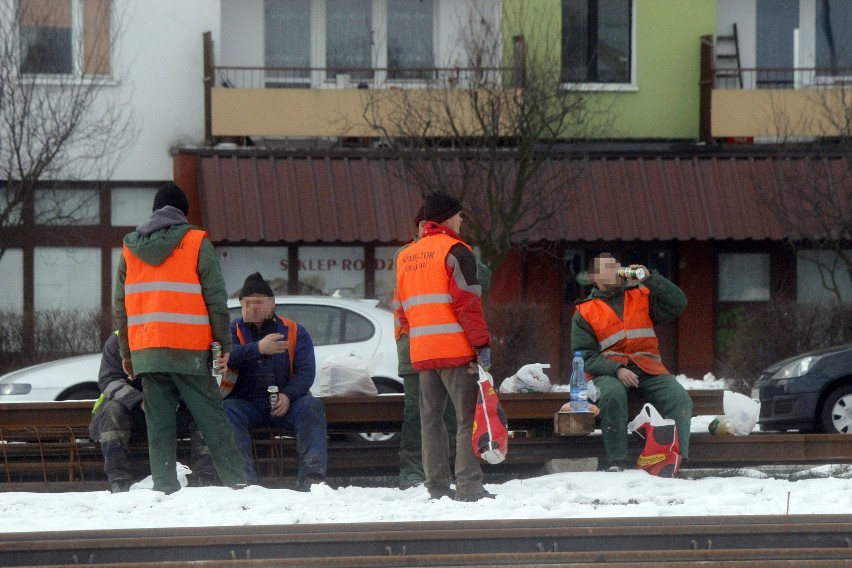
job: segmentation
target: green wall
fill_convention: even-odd
[[[698,138],[699,106],[700,36],[715,34],[716,0],[634,0],[636,31],[636,60],[634,85],[617,92],[595,92],[592,96],[609,115],[609,125],[593,137],[620,138],[693,139]],[[525,34],[531,53],[548,53],[558,74],[561,31],[561,0],[503,0],[503,36],[507,39],[519,33]]]

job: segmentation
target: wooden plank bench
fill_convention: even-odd
[[[39,480],[44,482],[71,481],[78,479],[103,479],[103,463],[97,444],[87,439],[92,405],[90,401],[0,403],[0,447],[0,480],[13,481]],[[553,434],[553,416],[568,399],[568,392],[499,395],[511,427],[519,436],[513,439],[508,466],[541,466],[547,459],[539,448],[549,445],[529,443],[521,438],[550,440],[560,448],[561,457],[573,455],[575,446],[558,443]],[[402,425],[404,400],[400,393],[367,397],[359,396],[323,397],[330,433],[398,432]],[[332,439],[329,444],[329,470],[349,474],[365,470],[398,470],[398,442],[368,444]],[[259,474],[265,479],[279,478],[295,471],[294,441],[276,429],[259,429],[254,432],[255,452]],[[695,414],[721,414],[722,391],[689,391],[693,401]],[[36,430],[42,439],[35,447],[34,439],[24,444],[7,434],[17,430]],[[139,440],[132,448],[134,459],[147,468],[147,448],[145,440]],[[188,460],[188,442],[178,444],[180,461]],[[630,411],[635,414],[641,409],[642,400],[630,398]],[[597,440],[591,443],[600,449],[601,443]]]

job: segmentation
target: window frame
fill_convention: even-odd
[[[84,0],[68,0],[71,4],[71,70],[67,73],[54,73],[26,72],[22,71],[23,55],[21,51],[21,37],[22,27],[19,19],[14,23],[15,27],[17,59],[17,79],[21,82],[46,85],[85,81],[91,82],[100,81],[113,82],[113,73],[115,58],[115,54],[113,49],[115,37],[115,16],[113,0],[105,0],[107,7],[109,20],[107,33],[108,35],[106,53],[108,70],[104,73],[86,72],[86,53],[87,49],[86,42]],[[18,10],[16,17],[21,16]]]
[[[562,64],[560,60],[560,88],[564,90],[585,91],[610,91],[633,92],[638,91],[637,74],[637,4],[636,0],[629,0],[630,6],[630,60],[629,69],[630,79],[626,82],[610,83],[612,82],[580,82],[564,81],[562,77],[563,73]],[[560,51],[564,51],[564,26],[560,33]],[[564,0],[560,4],[560,11],[562,8]]]
[[[383,88],[387,86],[416,86],[423,85],[429,81],[421,78],[389,78],[387,72],[388,50],[388,36],[387,32],[388,18],[388,3],[394,0],[372,0],[372,23],[373,43],[371,57],[372,78],[361,78],[328,72],[327,51],[327,7],[326,0],[316,0],[311,2],[310,59],[312,71],[309,78],[277,79],[266,79],[269,85],[280,87],[327,89],[353,88],[359,84],[366,84],[373,88]],[[437,65],[440,41],[440,9],[439,2],[432,0],[432,51],[431,58],[433,68]],[[266,3],[264,9],[264,27],[266,24]]]

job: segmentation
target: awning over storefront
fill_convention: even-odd
[[[574,184],[566,184],[564,199],[570,203],[556,222],[534,229],[531,239],[545,241],[756,240],[778,240],[795,235],[766,207],[779,187],[801,207],[808,207],[806,193],[782,171],[782,161],[772,156],[732,155],[605,157],[584,158],[582,173]],[[198,154],[198,183],[204,227],[217,243],[271,243],[400,242],[409,240],[414,232],[413,218],[422,201],[418,188],[407,186],[398,174],[400,166],[397,158],[356,154],[296,155],[265,155],[250,151]],[[819,177],[823,172],[828,192],[845,192],[838,201],[849,205],[846,165],[841,157],[820,159],[810,175]],[[551,168],[576,167],[577,161],[554,160]]]

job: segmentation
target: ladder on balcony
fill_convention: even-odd
[[[738,36],[736,22],[732,26],[732,35],[718,35],[716,39],[715,59],[716,71],[716,78],[724,80],[727,83],[731,79],[735,79],[740,89],[743,89],[743,77],[740,59]]]

